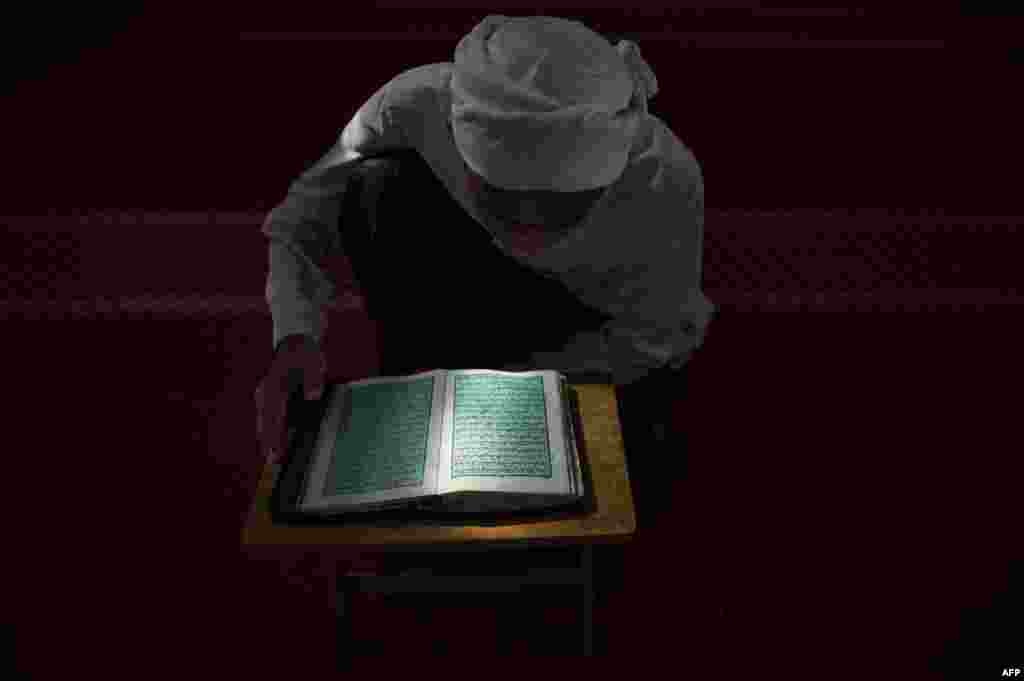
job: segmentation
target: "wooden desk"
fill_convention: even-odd
[[[584,652],[590,655],[592,648],[593,571],[591,545],[597,543],[621,543],[629,540],[635,532],[636,523],[614,386],[607,384],[573,384],[579,399],[583,446],[593,485],[594,511],[585,516],[497,526],[434,526],[410,524],[402,526],[355,525],[302,527],[273,524],[268,507],[278,466],[265,466],[242,536],[242,546],[254,549],[263,546],[317,547],[330,554],[353,555],[366,552],[401,551],[449,552],[560,546],[580,552],[579,566],[573,569],[540,567],[515,575],[440,577],[421,569],[398,576],[341,577],[336,602],[340,623],[347,627],[347,594],[353,590],[390,592],[515,591],[528,584],[575,584],[583,587]]]

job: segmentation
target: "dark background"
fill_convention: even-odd
[[[17,667],[30,678],[63,678],[80,666],[205,663],[240,674],[311,672],[330,658],[331,624],[315,552],[258,562],[234,550],[258,471],[250,397],[270,355],[270,322],[261,300],[266,258],[257,218],[281,199],[289,181],[329,148],[358,106],[389,78],[414,65],[450,60],[456,41],[489,12],[576,17],[605,34],[637,40],[661,87],[651,106],[695,152],[707,183],[706,289],[721,310],[705,349],[691,367],[690,401],[679,409],[692,457],[673,515],[659,527],[642,529],[625,559],[625,588],[598,609],[612,648],[636,661],[663,658],[696,678],[747,677],[753,672],[815,678],[995,678],[1002,666],[1024,667],[1020,647],[1020,440],[1014,412],[1020,400],[1021,104],[1021,22],[980,3],[801,9],[595,8],[589,3],[485,7],[277,7],[133,2],[118,9],[67,7],[8,10],[3,55],[3,312],[12,422],[20,426],[7,448],[54,497],[44,503],[23,484],[13,494],[19,576],[9,629],[17,639]],[[344,317],[337,372],[350,379],[372,369],[372,327],[358,315]],[[245,217],[216,231],[156,220],[177,210]],[[97,211],[145,216],[141,222],[105,228],[61,217]],[[173,295],[132,314],[102,307],[100,297]],[[208,303],[213,294],[246,294],[256,307],[240,311]]]
[[[386,80],[417,64],[451,60],[455,42],[490,10],[398,7],[402,3],[376,3],[373,10],[271,10],[254,7],[202,11],[137,1],[133,11],[58,9],[26,18],[17,32],[30,39],[5,44],[5,155],[15,172],[6,211],[63,205],[99,207],[267,209],[277,200],[283,183],[322,154],[361,102]],[[874,7],[793,10],[709,9],[666,9],[649,2],[629,10],[592,8],[581,2],[547,7],[549,13],[583,20],[597,31],[635,37],[659,78],[661,91],[652,103],[702,162],[709,186],[708,205],[726,207],[941,206],[966,215],[1016,214],[1015,178],[1023,143],[1013,123],[1021,118],[1019,83],[1019,20],[971,15],[945,3],[895,10],[880,2]],[[909,41],[942,41],[941,49],[912,48]],[[508,14],[530,12],[524,4],[505,7]],[[840,40],[859,41],[855,47],[826,46]],[[367,32],[381,32],[373,39],[357,38]],[[40,194],[43,186],[62,189]]]

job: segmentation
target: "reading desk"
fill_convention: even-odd
[[[579,435],[582,462],[590,489],[587,511],[568,514],[555,512],[543,518],[495,525],[424,524],[411,520],[403,523],[351,522],[336,526],[296,526],[273,522],[270,511],[270,501],[279,467],[267,464],[264,469],[242,535],[242,544],[248,551],[270,546],[289,546],[304,550],[314,548],[339,557],[352,558],[365,553],[410,554],[441,556],[467,556],[466,564],[516,565],[520,568],[501,573],[444,575],[426,566],[396,575],[339,576],[336,604],[341,634],[347,630],[347,595],[355,590],[379,592],[496,592],[518,591],[526,584],[574,584],[583,587],[584,654],[592,654],[593,567],[591,545],[598,543],[620,543],[630,540],[635,530],[635,515],[627,470],[614,384],[571,384],[576,392],[582,431]],[[548,567],[552,556],[558,555],[563,563],[566,555],[576,556],[572,567]],[[345,642],[340,640],[339,652],[344,652]]]

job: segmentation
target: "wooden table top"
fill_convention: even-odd
[[[414,524],[387,527],[347,523],[342,526],[293,526],[273,523],[269,510],[269,500],[280,466],[268,464],[264,467],[253,503],[242,532],[242,546],[249,547],[284,545],[358,550],[425,549],[508,545],[618,543],[628,541],[636,530],[635,514],[627,470],[614,386],[609,384],[573,384],[578,396],[583,429],[582,437],[593,483],[594,510],[581,516],[496,526],[465,525],[449,526]]]

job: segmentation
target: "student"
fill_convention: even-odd
[[[383,376],[436,368],[556,369],[572,377],[595,374],[616,385],[627,447],[649,451],[668,421],[668,403],[684,388],[679,372],[701,343],[716,308],[702,292],[703,188],[701,168],[691,152],[664,123],[647,112],[647,99],[657,92],[657,80],[633,42],[614,45],[579,22],[550,17],[488,16],[457,44],[453,62],[411,68],[381,87],[355,114],[332,149],[294,181],[285,200],[270,212],[261,231],[271,240],[267,298],[273,319],[274,360],[257,393],[262,437],[271,461],[280,455],[288,374],[301,374],[307,397],[317,397],[327,372],[321,345],[334,289],[324,264],[342,255],[350,259],[382,331]],[[344,212],[357,175],[364,180],[362,210]]]

